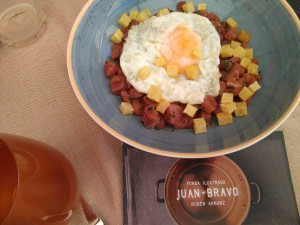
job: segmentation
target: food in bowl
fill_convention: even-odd
[[[120,96],[122,101],[119,107],[123,115],[135,114],[141,117],[141,120],[147,128],[162,129],[169,124],[178,129],[187,128],[193,128],[195,133],[206,133],[206,127],[211,126],[211,117],[215,116],[220,126],[233,123],[233,116],[247,116],[247,109],[252,97],[260,88],[261,76],[258,69],[258,62],[253,55],[253,48],[247,47],[251,37],[247,31],[243,30],[238,31],[238,23],[231,17],[223,23],[216,14],[210,13],[206,10],[206,4],[200,3],[196,11],[193,2],[180,2],[177,6],[178,13],[166,8],[160,9],[153,17],[148,8],[141,11],[130,11],[129,14],[123,13],[118,22],[122,28],[117,30],[111,37],[113,44],[111,52],[112,61],[107,61],[105,65],[105,73],[110,79],[110,85],[112,93]]]

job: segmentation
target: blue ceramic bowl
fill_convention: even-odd
[[[254,49],[255,54],[259,60],[263,77],[262,82],[262,88],[253,99],[248,111],[248,117],[234,118],[234,124],[220,127],[216,125],[208,129],[207,134],[195,135],[191,129],[185,130],[175,130],[170,127],[161,130],[149,129],[145,128],[137,116],[122,116],[118,108],[120,101],[119,97],[112,95],[109,88],[108,79],[103,73],[105,61],[109,58],[111,46],[110,37],[118,26],[117,21],[122,12],[127,12],[134,8],[141,9],[148,7],[153,13],[162,8],[167,7],[175,10],[178,1],[166,0],[162,1],[156,0],[141,1],[137,0],[112,1],[108,0],[89,0],[80,13],[76,20],[70,35],[67,58],[69,75],[75,94],[86,111],[98,124],[108,132],[122,141],[137,148],[157,154],[176,157],[209,157],[227,154],[247,147],[264,138],[276,129],[290,114],[296,106],[300,98],[299,86],[300,82],[300,22],[293,10],[285,0],[272,0],[268,1],[256,0],[202,0],[193,2],[207,2],[208,11],[217,13],[223,21],[232,16],[239,23],[240,27],[248,31],[252,36],[251,45]]]

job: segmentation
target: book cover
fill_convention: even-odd
[[[265,139],[248,148],[229,155],[205,159],[184,159],[172,158],[156,155],[139,150],[125,144],[123,145],[124,155],[124,224],[133,225],[143,225],[206,224],[213,225],[217,224],[228,225],[234,224],[257,225],[299,225],[300,221],[289,169],[284,141],[283,132],[276,131]]]

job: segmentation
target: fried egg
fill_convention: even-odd
[[[120,64],[123,72],[131,84],[140,92],[147,93],[152,85],[159,86],[162,90],[163,94],[163,98],[171,102],[177,102],[195,104],[199,104],[203,102],[206,95],[217,96],[220,88],[219,82],[220,74],[218,66],[220,62],[219,57],[221,47],[220,38],[215,28],[207,18],[196,14],[190,13],[173,12],[160,17],[153,16],[138,25],[134,26],[130,29],[123,48],[123,52],[120,58]],[[180,74],[176,77],[170,77],[164,67],[159,67],[153,62],[162,55],[166,61],[167,65],[178,65]],[[184,74],[185,68],[192,65],[198,65],[200,69],[200,76],[193,80],[187,79]],[[146,65],[150,70],[150,76],[143,80],[137,75],[139,70]],[[195,49],[199,49],[201,53],[200,58],[191,57],[191,51]]]

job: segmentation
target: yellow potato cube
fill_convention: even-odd
[[[147,11],[143,10],[139,12],[138,13],[136,17],[136,21],[141,22],[142,22],[149,18],[149,15]]]
[[[199,3],[198,6],[198,10],[202,10],[206,11],[207,9],[207,4],[205,3]]]
[[[177,65],[167,65],[167,74],[172,77],[177,77],[179,74],[179,66]]]
[[[242,59],[245,55],[245,51],[243,47],[239,46],[235,48],[234,48],[232,52],[234,57],[238,57]]]
[[[237,102],[235,103],[236,105],[236,109],[234,111],[235,115],[238,116],[247,116],[248,112],[247,114],[247,106],[246,102]]]
[[[207,129],[206,128],[206,122],[204,118],[196,118],[198,119],[193,119],[193,129],[195,134],[204,133],[206,133]]]
[[[253,59],[254,55],[253,48],[246,48],[245,51],[245,57],[251,60]]]
[[[119,25],[120,25],[124,28],[128,27],[129,23],[130,25],[131,19],[126,13],[123,13],[119,19],[118,21]]]
[[[192,105],[191,104],[187,104],[183,112],[184,113],[189,116],[193,118],[198,109]]]
[[[232,114],[225,113],[223,112],[219,112],[221,113],[217,113],[216,117],[217,115],[218,124],[221,126],[231,124],[233,123],[233,118]]]
[[[138,72],[137,76],[142,80],[144,80],[150,76],[151,70],[146,66],[142,67],[142,68],[138,70]]]
[[[221,99],[221,103],[224,103],[222,104],[227,103],[232,103],[233,101],[233,95],[234,97],[233,93],[228,93],[224,92],[222,95]]]
[[[249,88],[245,87],[243,87],[243,89],[239,92],[238,96],[244,101],[246,101],[253,96],[254,92],[252,92]]]
[[[158,17],[169,14],[169,12],[170,12],[168,8],[162,8],[164,9],[160,9],[157,14]]]
[[[186,67],[185,72],[186,78],[192,80],[194,80],[198,78],[200,74],[200,70],[198,65],[193,65]]]
[[[245,57],[243,58],[242,59],[240,63],[240,65],[247,69],[249,64],[251,63],[251,60]]]
[[[131,10],[129,13],[129,18],[130,16],[131,20],[136,20],[137,16],[139,11],[137,10]]]
[[[253,92],[254,92],[258,91],[261,87],[259,83],[256,81],[254,82],[251,84],[250,84],[248,88]]]
[[[248,66],[248,73],[251,74],[258,75],[258,70],[259,66],[257,64],[250,62]]]
[[[240,31],[237,38],[239,38],[237,39],[243,43],[247,43],[251,40],[251,36],[248,32],[244,30],[240,30]]]
[[[220,106],[222,111],[229,114],[233,113],[233,112],[236,108],[236,106],[234,102],[231,102],[227,103],[221,103]]]
[[[221,48],[220,54],[222,58],[225,58],[232,57],[233,53],[232,52],[231,45],[229,44],[225,45],[224,44]]]
[[[159,67],[162,67],[166,65],[166,61],[164,57],[163,56],[159,56],[155,61],[155,65]]]
[[[151,85],[147,95],[148,98],[156,102],[160,102],[161,98],[162,98],[162,94],[163,94],[162,90],[159,86]]]
[[[147,13],[148,17],[152,16],[152,15],[151,11],[147,8],[144,8],[143,11],[145,11]]]
[[[122,115],[129,115],[133,114],[134,110],[134,109],[130,103],[126,102],[121,102],[121,104],[119,106],[120,112],[121,110]]]
[[[116,43],[116,44],[121,42],[124,36],[124,33],[119,29],[115,31],[115,32],[111,37],[111,41],[115,43]]]
[[[234,28],[238,27],[238,23],[231,17],[227,19],[226,22],[229,27]]]
[[[195,11],[194,4],[193,2],[186,2],[182,7],[183,11],[187,13],[193,13]]]
[[[231,48],[233,49],[239,46],[241,46],[241,43],[236,41],[233,41],[232,39],[231,44]]]
[[[197,48],[196,48],[192,50],[190,54],[193,58],[200,59],[201,55],[201,50]]]
[[[166,109],[170,106],[170,102],[164,99],[161,99],[156,108],[157,111],[163,114],[165,113]]]

